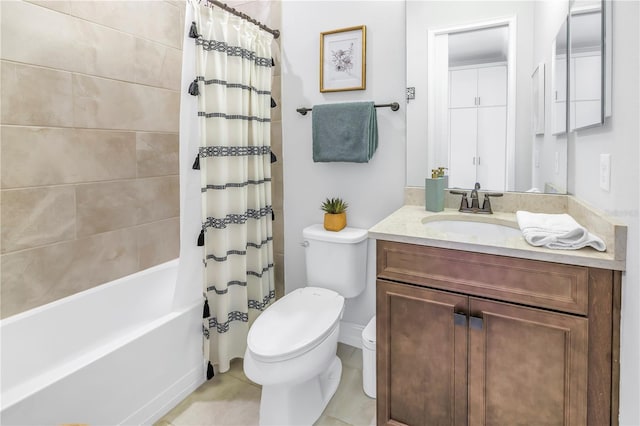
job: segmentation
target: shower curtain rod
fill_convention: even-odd
[[[214,5],[221,8],[254,24],[255,24],[265,31],[271,33],[274,37],[274,39],[279,39],[280,31],[276,29],[276,30],[270,28],[260,22],[241,12],[231,7],[226,4],[216,0],[205,0],[208,5]]]

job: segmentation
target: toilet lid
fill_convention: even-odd
[[[250,329],[247,339],[248,348],[257,359],[269,362],[274,362],[292,358],[308,351],[324,340],[337,326],[344,306],[344,298],[338,293],[328,289],[313,287],[305,287],[294,291],[285,296],[266,309],[256,320]]]

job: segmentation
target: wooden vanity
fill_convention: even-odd
[[[377,425],[616,425],[618,421],[620,292],[621,268],[606,268],[602,260],[594,267],[579,261],[563,262],[526,258],[517,250],[517,257],[497,253],[499,249],[455,243],[416,239],[409,235],[396,235],[387,231],[394,218],[369,230],[377,243]],[[400,233],[408,231],[399,224]],[[554,256],[562,260],[563,253]]]

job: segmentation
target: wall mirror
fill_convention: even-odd
[[[415,88],[415,99],[409,100],[407,106],[407,186],[422,186],[431,169],[441,166],[449,167],[449,187],[471,188],[477,179],[484,189],[502,191],[545,191],[547,187],[556,188],[552,192],[566,192],[566,143],[550,143],[551,129],[547,125],[546,134],[536,137],[532,124],[532,74],[541,62],[551,65],[551,44],[569,12],[569,2],[507,1],[486,2],[466,1],[446,1],[412,1],[406,3],[407,59],[407,86]],[[551,122],[551,90],[549,86],[545,92],[547,124]],[[550,81],[551,66],[545,69],[546,81]],[[493,97],[482,94],[486,89]],[[487,166],[486,175],[480,168]]]
[[[569,96],[570,100],[568,109],[570,130],[576,130],[604,124],[605,117],[610,115],[607,98],[611,94],[606,81],[610,81],[610,55],[606,55],[605,30],[605,20],[611,16],[606,9],[611,3],[598,0],[576,0],[571,3],[569,18],[570,39],[569,48]]]
[[[552,45],[552,51],[551,55],[552,61],[552,100],[551,105],[552,113],[552,135],[562,135],[566,133],[567,129],[567,88],[569,83],[568,68],[568,40],[569,36],[568,29],[568,19],[565,19],[562,25],[558,31]]]

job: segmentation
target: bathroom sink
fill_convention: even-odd
[[[475,220],[471,220],[444,218],[429,218],[429,220],[423,222],[423,226],[429,230],[441,234],[445,234],[452,237],[459,236],[476,240],[479,242],[488,241],[498,241],[522,236],[521,232],[516,224],[492,223]]]

